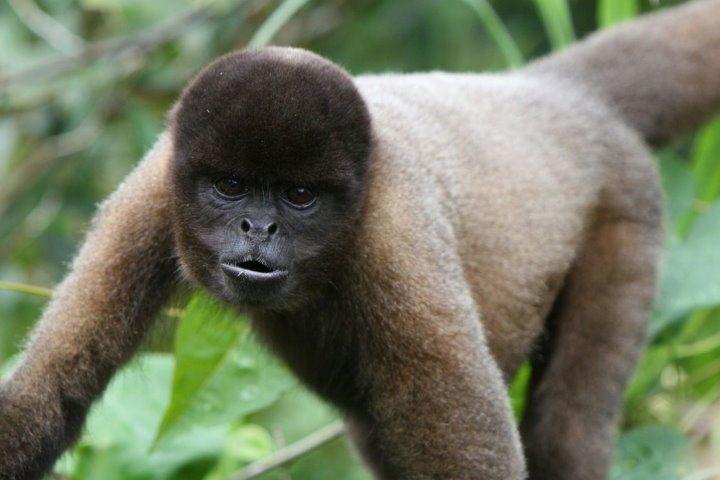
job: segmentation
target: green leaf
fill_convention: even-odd
[[[339,418],[339,413],[330,405],[301,385],[297,385],[282,394],[278,401],[264,409],[248,416],[248,421],[262,426],[271,432],[279,432],[285,444],[295,442]]]
[[[693,171],[699,183],[698,195],[698,199],[705,202],[712,202],[720,196],[720,116],[715,121],[709,124],[698,133],[694,146],[693,162]]]
[[[274,437],[281,439],[279,447],[295,442],[338,419],[339,415],[335,409],[301,386],[297,386],[283,394],[279,401],[267,408],[250,416],[248,420],[263,426],[269,431],[274,432]],[[370,477],[352,452],[345,439],[338,439],[311,452],[283,467],[276,469],[276,476],[270,474],[266,478],[279,479],[291,478],[295,480],[334,479],[352,480],[359,479],[369,480]]]
[[[600,0],[598,3],[598,10],[597,15],[599,28],[605,28],[633,18],[637,16],[639,11],[639,4],[638,0]]]
[[[663,344],[659,346],[651,346],[644,354],[638,366],[628,387],[625,392],[625,397],[627,405],[632,405],[645,399],[652,391],[656,389],[659,383],[661,373],[671,361],[671,350]]]
[[[280,394],[295,384],[296,380],[278,361],[257,344],[249,332],[246,321],[205,294],[200,293],[193,297],[185,310],[176,334],[175,350],[176,364],[172,389],[172,399],[163,419],[156,442],[160,444],[175,436],[191,429],[226,424],[269,405],[277,399]]]
[[[673,152],[665,150],[659,154],[659,164],[666,204],[666,208],[672,241],[679,241],[681,227],[688,213],[692,210],[697,189],[697,181],[686,161],[678,157]]]
[[[528,388],[532,372],[529,362],[524,362],[517,371],[510,385],[509,394],[513,411],[516,419],[520,421],[524,412],[526,404]]]
[[[672,321],[694,309],[712,307],[720,304],[720,249],[717,242],[720,237],[720,202],[718,202],[697,220],[685,240],[680,243],[670,245],[665,255],[659,295],[655,307],[655,313],[650,330],[655,333]]]
[[[248,48],[255,48],[267,45],[280,30],[303,6],[309,2],[309,0],[285,0],[263,23],[254,34],[248,44]]]
[[[202,458],[214,456],[221,450],[229,427],[225,426],[209,429],[199,429],[174,439],[151,453],[150,449],[162,416],[169,402],[169,394],[174,362],[172,356],[165,354],[144,354],[134,361],[114,378],[101,401],[93,407],[86,426],[86,431],[74,453],[64,460],[70,464],[66,469],[72,472],[71,478],[75,480],[112,479],[132,480],[137,479],[164,479],[187,464]]]
[[[229,434],[223,454],[215,467],[205,478],[205,480],[222,480],[226,479],[234,472],[243,466],[249,463],[267,456],[273,452],[274,448],[272,437],[266,429],[258,425],[250,424],[246,424],[238,427]]]
[[[357,460],[355,455],[349,447],[345,438],[339,438],[302,456],[285,469],[289,475],[274,477],[279,480],[289,478],[296,480],[337,479],[348,480],[372,480],[373,478],[369,473]]]
[[[553,49],[559,49],[569,45],[575,40],[575,36],[572,21],[570,9],[567,0],[533,0],[535,5],[539,12],[549,38]]]
[[[159,433],[160,437],[187,411],[205,386],[213,379],[234,348],[238,345],[246,328],[246,323],[231,312],[203,295],[196,295],[189,303],[181,319],[176,335],[175,345],[176,367],[173,381],[172,402],[165,415]]]
[[[685,215],[679,225],[679,232],[681,236],[689,230],[697,219],[720,194],[720,117],[714,122],[710,124],[699,132],[695,139],[692,170],[697,183],[697,195],[693,202],[692,207]]]
[[[259,459],[270,454],[273,450],[273,443],[272,438],[267,430],[260,426],[252,424],[247,424],[239,427],[231,432],[227,440],[226,449],[227,454],[239,462],[248,463]]]
[[[461,0],[469,6],[477,15],[480,19],[487,33],[491,37],[502,53],[509,67],[518,67],[523,65],[525,61],[523,56],[519,48],[488,0]]]
[[[656,425],[639,428],[624,434],[620,437],[616,450],[615,460],[611,472],[611,479],[616,480],[680,480],[687,471],[689,462],[689,444],[687,439],[680,433],[668,427]]]

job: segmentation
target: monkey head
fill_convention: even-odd
[[[202,71],[185,90],[170,119],[174,142],[174,156],[171,168],[174,228],[184,273],[230,304],[257,309],[285,309],[298,307],[331,280],[331,274],[352,236],[351,231],[360,214],[371,148],[371,124],[366,106],[350,77],[333,63],[303,50],[287,48],[270,48],[232,53],[217,60]]]

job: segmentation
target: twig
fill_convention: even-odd
[[[52,290],[44,287],[37,286],[14,282],[0,281],[0,290],[11,291],[15,292],[28,294],[48,298],[52,296]]]
[[[190,27],[197,25],[216,16],[210,13],[209,7],[198,7],[177,15],[165,22],[142,31],[90,44],[81,50],[69,55],[64,55],[33,65],[0,76],[0,90],[5,89],[15,84],[33,82],[54,77],[102,58],[106,59],[131,53],[143,52],[151,50],[187,32]],[[237,5],[243,0],[236,0]]]
[[[0,281],[0,291],[7,291],[38,296],[46,298],[51,298],[53,295],[53,290],[49,288],[17,282]],[[161,312],[168,317],[177,318],[181,318],[184,313],[184,309],[180,307],[168,307]]]
[[[78,52],[85,44],[83,40],[42,10],[31,0],[8,0],[8,4],[13,10],[25,26],[43,40],[50,46],[68,55]]]
[[[22,163],[18,171],[5,181],[3,186],[0,190],[0,217],[12,205],[15,197],[25,188],[28,182],[40,175],[51,165],[55,159],[72,155],[85,150],[96,139],[99,132],[96,115],[92,115],[79,126],[73,130],[49,138],[37,146],[33,152],[24,163]]]
[[[229,477],[229,480],[247,480],[255,478],[271,470],[287,463],[343,435],[344,431],[344,424],[340,421],[336,421],[298,441],[280,449],[276,452],[265,459],[252,463],[237,473]]]

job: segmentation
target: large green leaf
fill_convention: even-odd
[[[697,178],[699,186],[698,199],[705,202],[710,202],[716,199],[720,194],[720,117],[700,131],[695,141],[693,159],[693,170]]]
[[[720,240],[720,202],[718,202],[697,220],[684,240],[670,245],[665,255],[660,290],[651,327],[654,334],[670,322],[694,309],[712,307],[720,304]]]
[[[147,354],[141,356],[114,378],[103,398],[92,410],[86,426],[86,432],[78,446],[66,462],[63,470],[71,475],[74,480],[117,479],[129,480],[166,479],[185,466],[200,459],[214,456],[222,449],[228,429],[225,425],[212,428],[197,429],[175,437],[171,441],[151,452],[151,446],[164,411],[168,404],[173,367],[172,356],[165,354]]]
[[[304,388],[298,386],[284,393],[280,400],[266,409],[250,416],[248,420],[263,426],[274,434],[279,447],[295,442],[327,425],[337,419],[339,415],[337,411]],[[260,477],[261,480],[312,480],[321,479],[366,480],[371,477],[353,454],[345,439],[341,438],[324,445],[288,464]]]
[[[693,207],[697,190],[697,182],[690,167],[686,161],[678,157],[675,153],[666,150],[659,154],[659,163],[663,189],[665,193],[667,218],[667,222],[669,230],[670,241],[679,241],[681,226],[685,222],[686,217]]]
[[[663,370],[670,362],[672,353],[670,349],[663,345],[658,346],[652,345],[644,354],[625,392],[625,398],[627,405],[633,406],[644,399],[657,388],[660,376]]]
[[[201,292],[191,299],[181,319],[176,335],[175,349],[176,365],[173,381],[171,402],[164,416],[157,438],[159,444],[174,436],[193,428],[208,427],[225,424],[265,407],[276,400],[280,394],[297,383],[293,376],[251,336],[246,321]]]
[[[600,0],[598,3],[598,12],[597,14],[599,27],[604,28],[608,27],[635,17],[638,13],[639,9],[639,4],[638,0]]]
[[[533,0],[539,12],[549,38],[553,49],[559,49],[569,45],[575,40],[575,37],[570,8],[567,0]]]

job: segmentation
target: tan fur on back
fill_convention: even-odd
[[[543,325],[544,318],[578,250],[607,182],[614,179],[612,171],[635,168],[646,169],[646,180],[655,183],[654,168],[649,157],[645,165],[625,165],[622,160],[628,152],[644,154],[645,150],[636,134],[620,124],[609,110],[578,92],[554,89],[538,79],[518,74],[512,76],[431,74],[359,77],[357,81],[373,115],[382,161],[375,163],[371,195],[377,206],[377,222],[397,222],[400,230],[410,221],[415,228],[404,228],[406,236],[397,238],[391,227],[369,221],[370,237],[402,242],[396,248],[413,265],[414,244],[433,250],[434,263],[443,263],[443,255],[457,254],[461,259],[462,274],[469,283],[492,349],[508,378],[526,355]],[[444,193],[440,198],[425,193],[438,189]],[[413,266],[431,273],[428,264]]]

